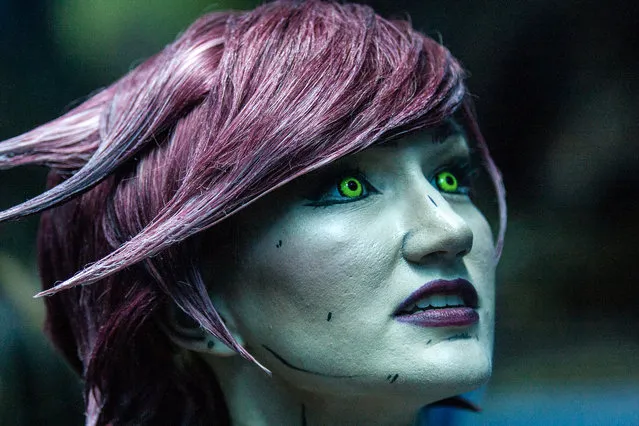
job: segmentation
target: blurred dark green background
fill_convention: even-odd
[[[485,419],[497,416],[512,395],[524,400],[532,395],[567,395],[568,409],[587,410],[592,398],[596,409],[633,417],[628,410],[639,390],[639,285],[637,240],[639,236],[639,90],[639,12],[635,2],[562,0],[548,1],[367,1],[386,17],[411,15],[414,26],[443,41],[470,71],[469,86],[475,95],[482,128],[506,181],[510,214],[505,253],[499,271],[497,329],[494,378],[484,395]],[[249,1],[217,1],[213,7],[207,0],[159,0],[139,2],[124,0],[69,0],[24,2],[0,0],[0,140],[9,138],[60,115],[97,88],[105,86],[170,41],[201,13],[218,9],[249,8],[256,3]],[[41,303],[30,298],[37,290],[34,247],[37,217],[0,226],[0,425],[63,425],[83,423],[79,382],[49,348],[40,331],[43,313]],[[35,167],[0,173],[0,209],[34,196],[44,186],[44,171]],[[549,410],[549,400],[540,402],[539,411]],[[629,396],[628,405],[614,405]]]

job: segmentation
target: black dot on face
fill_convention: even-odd
[[[215,344],[214,341],[211,340],[207,342],[207,347],[208,349],[212,349],[213,348]]]
[[[332,312],[329,312],[327,316],[327,321],[330,321],[332,317]]]
[[[276,245],[277,248],[280,248],[282,245],[282,240],[278,240],[278,243]]]

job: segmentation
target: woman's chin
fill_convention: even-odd
[[[377,362],[370,364],[368,370],[362,366],[349,377],[332,378],[306,375],[296,376],[295,380],[285,380],[289,383],[295,383],[298,390],[327,396],[334,395],[343,398],[354,397],[358,399],[362,398],[383,396],[390,403],[395,395],[407,405],[422,406],[443,399],[471,391],[483,385],[489,380],[492,370],[492,351],[489,346],[473,338],[450,341],[443,341],[423,352],[414,349],[411,353],[395,353],[382,362],[381,356],[377,357]]]
[[[446,341],[442,341],[430,350],[428,356],[429,360],[428,364],[437,370],[436,379],[441,385],[448,384],[461,387],[456,393],[466,392],[484,384],[489,380],[492,372],[492,348],[474,338],[466,338]]]
[[[492,349],[486,345],[474,339],[461,339],[453,341],[443,341],[423,353],[420,361],[406,367],[404,377],[400,380],[401,373],[396,380],[397,385],[394,390],[405,395],[426,396],[430,399],[428,403],[474,390],[487,383],[492,373]],[[385,390],[390,392],[392,387]]]

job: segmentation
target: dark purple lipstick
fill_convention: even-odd
[[[478,295],[473,285],[465,279],[459,278],[452,280],[434,280],[425,284],[414,292],[398,306],[393,315],[398,321],[409,323],[423,327],[459,327],[472,325],[479,321],[479,315],[476,310],[478,306]]]

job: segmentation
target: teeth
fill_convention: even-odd
[[[416,305],[417,307],[422,309],[427,308],[430,304],[430,297],[428,298],[422,299],[417,302]]]
[[[447,295],[446,298],[446,304],[449,306],[459,306],[464,304],[463,301],[459,295]]]
[[[437,307],[445,307],[446,305],[446,296],[444,295],[433,295],[434,296],[431,296],[432,303],[431,301],[432,306]]]
[[[434,308],[454,307],[465,306],[465,305],[461,296],[457,294],[436,294],[419,300],[416,304],[406,308],[406,312],[410,312],[421,309]]]

